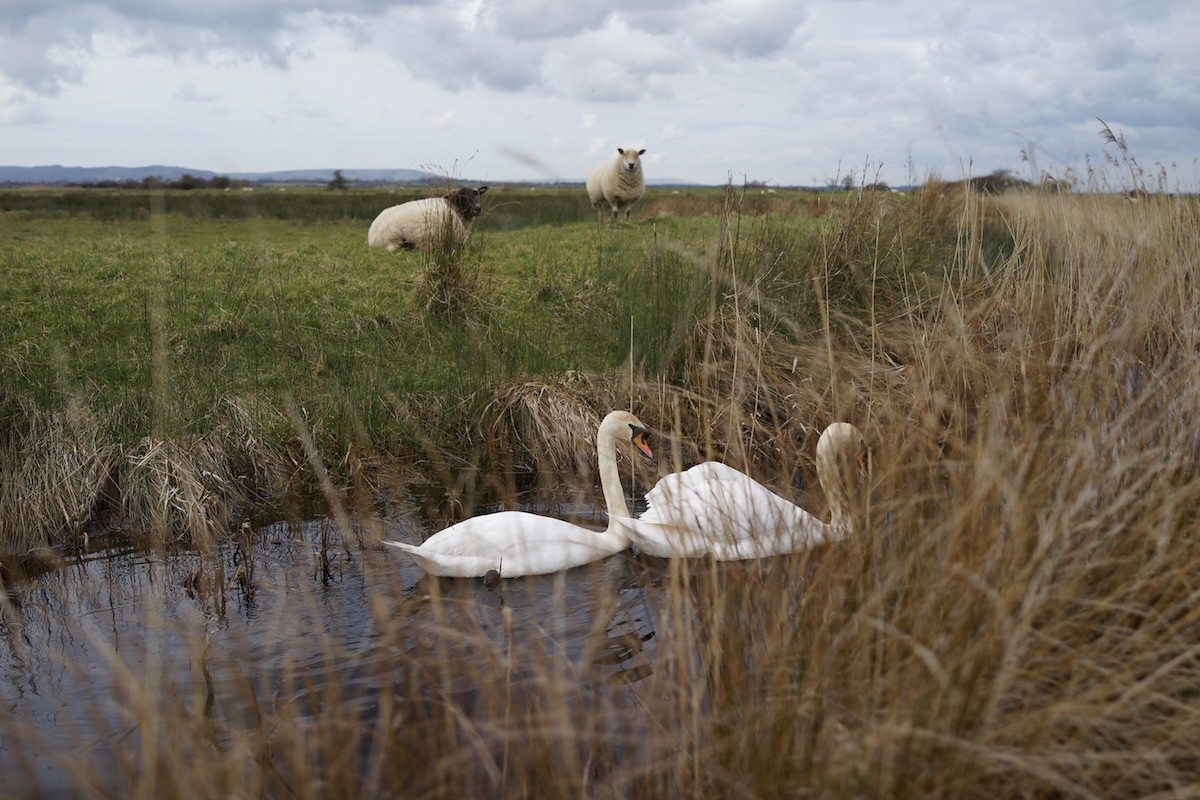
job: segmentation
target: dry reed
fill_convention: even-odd
[[[967,193],[960,201],[921,200],[958,216],[949,232],[922,218],[886,237],[876,210],[854,209],[801,269],[816,277],[819,316],[814,326],[772,324],[724,290],[695,334],[683,381],[635,380],[634,409],[695,452],[811,478],[814,434],[832,419],[848,419],[866,430],[873,452],[873,488],[853,538],[817,551],[750,563],[682,562],[652,565],[610,596],[600,596],[583,653],[568,657],[548,639],[515,639],[510,624],[426,581],[418,593],[373,597],[374,644],[392,657],[365,704],[333,680],[314,681],[300,665],[285,666],[269,680],[195,640],[196,657],[235,675],[239,714],[214,714],[198,678],[191,695],[162,692],[112,656],[113,693],[131,736],[111,760],[81,758],[72,765],[81,791],[117,790],[136,797],[273,796],[803,797],[1106,798],[1193,796],[1200,781],[1200,612],[1194,577],[1200,570],[1200,393],[1197,205],[1163,199],[1128,208],[1107,197],[1018,195],[983,201]],[[624,387],[599,381],[591,406],[571,390],[528,383],[504,387],[488,419],[559,466],[591,437],[595,405],[611,403]],[[645,596],[655,636],[649,643],[622,633],[620,595],[633,586]],[[940,252],[945,260],[925,264],[906,258],[880,293],[876,259]],[[603,665],[614,648],[644,664],[627,682]],[[988,249],[997,231],[1009,235],[1006,248]],[[325,657],[346,658],[330,636]],[[819,492],[802,501],[820,512]]]
[[[73,399],[64,412],[49,414],[30,408],[21,409],[21,420],[0,450],[0,553],[25,553],[38,548],[48,548],[56,536],[62,534],[81,544],[85,526],[97,511],[114,470],[114,448],[107,440],[100,420],[79,401]]]

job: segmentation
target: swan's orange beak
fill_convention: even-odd
[[[858,462],[858,467],[860,474],[864,477],[869,477],[869,451],[864,451],[859,455]]]
[[[646,459],[650,460],[654,460],[654,455],[651,449],[645,440],[645,437],[643,433],[639,432],[633,437],[632,442]]]

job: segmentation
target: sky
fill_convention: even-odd
[[[933,172],[950,179],[1008,167],[1024,177],[1074,170],[1084,180],[1089,167],[1120,183],[1122,166],[1107,165],[1098,117],[1113,126],[1151,179],[1163,170],[1170,188],[1196,188],[1200,172],[1200,3],[1195,0],[968,0],[961,2],[855,0],[617,0],[607,3],[555,0],[0,0],[0,164],[88,166],[166,164],[223,172],[313,168],[416,168],[480,181],[582,179],[589,167],[624,146],[643,147],[646,178],[715,183],[759,180],[782,185],[822,185],[848,173],[897,185],[921,181]]]

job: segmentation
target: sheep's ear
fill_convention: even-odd
[[[477,195],[481,195],[487,192],[487,191],[489,187],[485,185],[480,187],[477,190]]]
[[[625,152],[623,148],[617,148],[617,152],[621,155],[625,155]]]
[[[646,151],[645,147],[644,149],[640,149],[638,153],[639,156],[644,154]]]

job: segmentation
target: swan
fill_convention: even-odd
[[[449,577],[479,577],[495,570],[501,578],[551,573],[577,566],[614,554],[628,547],[629,541],[625,527],[618,521],[629,516],[618,472],[616,448],[623,442],[631,442],[645,458],[652,459],[653,454],[647,442],[648,432],[635,415],[624,411],[612,411],[600,422],[597,435],[597,452],[601,481],[610,521],[606,530],[598,532],[557,519],[524,512],[506,511],[469,518],[436,533],[419,546],[385,540],[383,544],[402,550],[430,574]]]
[[[818,478],[830,504],[831,522],[825,523],[743,473],[720,462],[707,462],[662,478],[646,496],[649,506],[640,518],[621,518],[631,542],[646,554],[659,557],[700,557],[710,554],[717,560],[742,560],[791,552],[850,535],[850,485],[854,466],[863,478],[868,474],[867,451],[862,433],[850,423],[836,422],[827,427],[818,441],[816,459]]]

